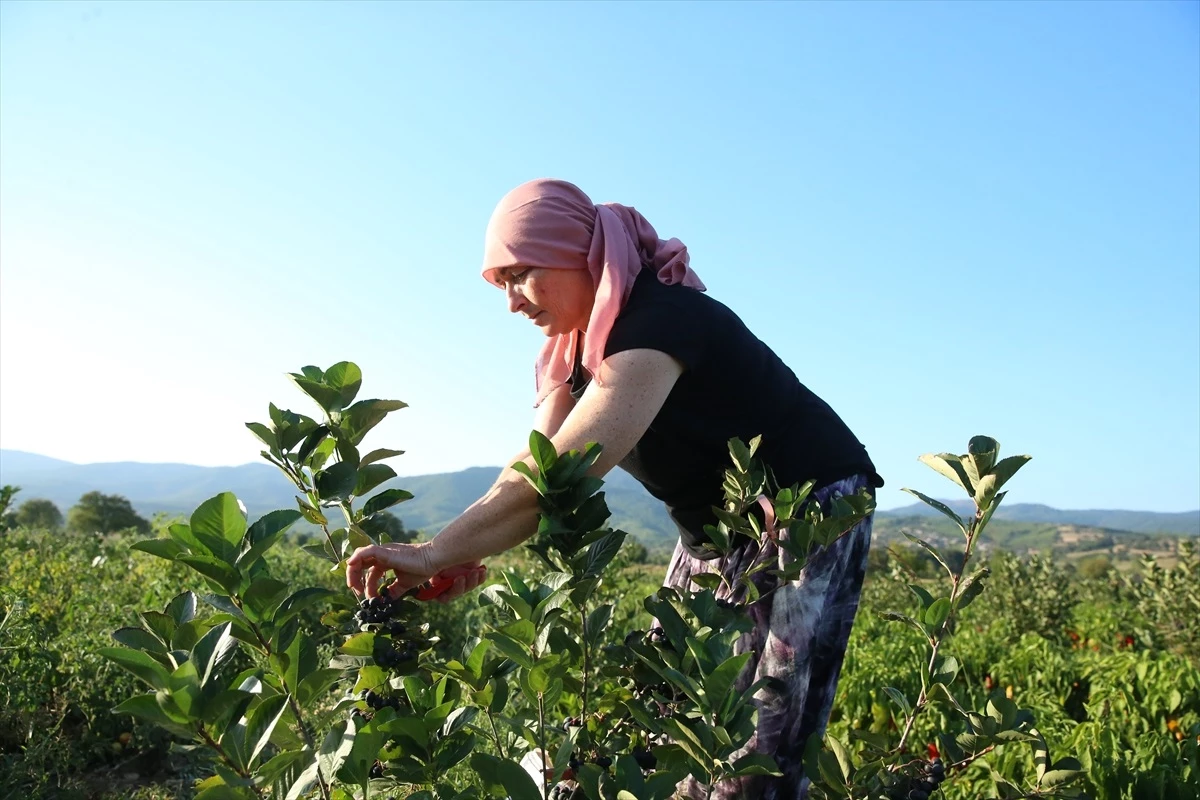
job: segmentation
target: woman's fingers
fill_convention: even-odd
[[[434,572],[428,567],[426,555],[421,547],[394,543],[387,545],[370,545],[357,549],[347,561],[346,580],[348,587],[359,595],[366,593],[370,597],[377,596],[379,585],[389,570],[394,572],[400,591],[417,586]]]
[[[357,549],[347,561],[346,576],[347,586],[355,593],[361,595],[365,588],[365,571],[375,564],[377,556],[375,551],[382,550],[378,545],[372,545]]]
[[[433,598],[439,602],[446,603],[478,588],[485,580],[487,568],[476,563],[458,574],[455,578],[453,584],[444,592]],[[451,570],[441,573],[444,575]]]
[[[378,563],[374,563],[368,569],[365,576],[365,583],[364,590],[367,598],[372,599],[379,595],[378,589],[387,572],[387,568]]]

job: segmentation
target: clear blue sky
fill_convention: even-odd
[[[303,365],[355,359],[366,371],[365,393],[411,403],[379,429],[373,443],[409,451],[394,463],[403,475],[500,464],[521,447],[530,425],[536,329],[506,312],[503,295],[478,277],[484,227],[494,203],[515,184],[540,175],[568,178],[598,200],[636,205],[664,235],[682,238],[712,295],[729,305],[850,423],[888,481],[881,506],[904,505],[903,485],[949,497],[950,485],[915,461],[923,451],[961,451],[972,434],[985,433],[1035,458],[1011,486],[1010,502],[1170,511],[1200,507],[1200,21],[1197,2],[718,4],[1,3],[0,19],[0,445],[79,462],[127,460],[233,464],[256,460],[258,448],[242,422],[265,419],[267,401],[306,410],[306,400],[282,375]]]

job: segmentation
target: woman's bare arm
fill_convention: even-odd
[[[507,468],[488,492],[441,531],[432,541],[413,545],[368,546],[355,551],[347,565],[347,583],[354,589],[374,596],[378,584],[388,570],[395,570],[400,590],[404,590],[449,567],[474,562],[515,547],[537,531],[537,494],[521,475]],[[652,350],[628,350],[603,361],[604,386],[594,380],[573,408],[569,408],[550,438],[557,451],[582,450],[588,443],[597,442],[605,448],[589,473],[602,477],[632,449],[656,416],[682,372],[682,365],[668,354]],[[546,428],[551,428],[567,402],[560,395],[546,412]],[[532,458],[527,453],[521,458],[532,467]],[[565,389],[561,386],[546,402]]]

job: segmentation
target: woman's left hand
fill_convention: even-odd
[[[388,584],[387,592],[394,596],[418,587],[432,579],[431,584],[419,598],[447,602],[478,587],[484,580],[486,569],[479,561],[438,569],[431,556],[428,543],[416,544],[389,543],[382,545],[371,545],[357,549],[347,561],[347,585],[357,594],[372,598],[378,596],[381,584],[390,570],[396,577]]]

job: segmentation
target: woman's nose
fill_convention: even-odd
[[[526,304],[526,300],[515,285],[509,283],[505,289],[510,313],[518,313]]]

